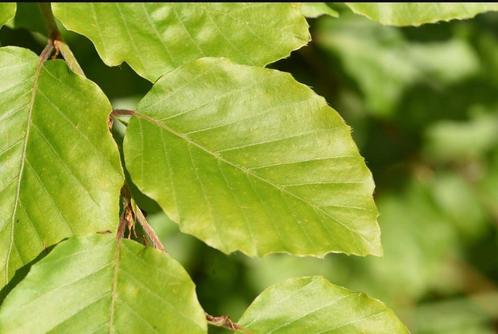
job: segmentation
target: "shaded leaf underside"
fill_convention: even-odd
[[[373,186],[372,178],[350,135],[350,130],[337,113],[309,88],[296,82],[289,74],[261,68],[234,64],[224,59],[204,58],[169,73],[161,78],[139,104],[137,115],[130,121],[124,145],[126,164],[132,178],[142,191],[155,200],[172,219],[180,224],[182,230],[225,252],[239,250],[250,255],[260,255],[272,252],[286,252],[298,255],[322,256],[329,252],[342,252],[361,255],[381,253],[376,209],[372,198]]]

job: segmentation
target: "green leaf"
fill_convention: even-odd
[[[241,326],[250,330],[252,334],[307,333],[387,333],[392,334],[409,332],[406,328],[391,310],[378,300],[373,299],[362,293],[355,292],[336,286],[319,276],[291,279],[271,287],[262,292],[249,307],[239,321]]]
[[[38,57],[28,50],[16,47],[0,47],[0,89],[2,100],[0,107],[0,286],[4,286],[18,268],[31,261],[44,249],[66,237],[76,234],[89,234],[97,231],[114,230],[118,220],[118,204],[120,190],[123,180],[118,151],[107,128],[107,119],[112,107],[96,84],[75,74],[60,60],[47,62],[40,67]]]
[[[15,15],[16,11],[16,4],[14,3],[0,3],[0,27],[8,21]]]
[[[333,17],[339,17],[339,16],[338,12],[333,9],[326,4],[327,3],[319,2],[314,3],[312,2],[306,2],[301,4],[301,11],[303,15],[309,18],[316,18],[323,15],[327,15]]]
[[[162,74],[187,62],[205,56],[223,56],[242,64],[265,65],[288,56],[290,52],[303,46],[310,40],[307,23],[296,4],[248,3],[212,3],[208,4],[174,3],[97,3],[75,4],[56,3],[52,5],[55,15],[67,29],[83,34],[93,42],[99,54],[107,65],[116,66],[125,61],[140,75],[153,82]]]
[[[360,255],[381,254],[379,230],[376,220],[377,213],[372,196],[374,186],[372,177],[351,137],[350,130],[336,111],[329,107],[324,99],[313,92],[310,88],[295,81],[289,74],[263,68],[235,64],[220,58],[203,58],[170,72],[161,78],[139,104],[136,116],[130,121],[124,143],[125,160],[133,182],[147,195],[156,201],[172,220],[179,223],[180,229],[227,253],[238,250],[250,255],[261,255],[273,252],[286,252],[299,255],[322,256],[329,252],[341,252]]]
[[[61,243],[45,258],[33,266],[29,274],[6,298],[0,311],[0,332],[13,334],[20,333],[172,333],[184,334],[207,333],[204,313],[197,300],[194,285],[181,265],[167,255],[151,248],[147,248],[133,241],[123,240],[118,244],[112,235],[105,236],[75,237]]]
[[[488,11],[498,10],[498,4],[480,3],[386,3],[345,3],[357,14],[364,15],[370,19],[386,25],[403,26],[417,26],[427,23],[434,23],[440,21],[447,21],[455,19],[464,19],[471,18],[480,13]]]

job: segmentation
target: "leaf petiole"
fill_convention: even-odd
[[[76,73],[84,77],[86,76],[83,71],[69,47],[63,40],[60,31],[59,31],[54,17],[52,11],[50,3],[39,3],[40,8],[47,26],[49,37],[49,44],[53,44],[56,51],[56,55],[60,53],[64,59],[71,70]]]

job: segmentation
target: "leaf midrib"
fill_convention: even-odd
[[[29,138],[31,125],[32,121],[32,116],[34,105],[36,99],[38,87],[39,80],[41,73],[42,68],[45,61],[40,56],[35,72],[34,82],[33,82],[31,99],[28,105],[29,106],[27,120],[26,133],[24,137],[23,149],[21,155],[19,171],[18,175],[18,179],[16,187],[16,194],[14,203],[14,207],[11,218],[11,225],[9,242],[9,246],[7,251],[7,255],[4,267],[5,275],[5,282],[8,282],[9,278],[9,268],[10,258],[12,251],[15,237],[14,233],[15,229],[15,218],[16,216],[20,198],[20,191],[23,175]]]
[[[122,251],[122,247],[126,247],[122,238],[115,240],[113,246],[114,250],[113,259],[105,266],[113,266],[113,274],[112,279],[110,311],[108,324],[109,330],[109,334],[115,333],[116,331],[114,327],[114,321],[117,304],[124,304],[133,310],[130,305],[127,305],[125,301],[119,298],[118,287],[119,276],[123,274],[134,280],[136,284],[140,284],[142,289],[148,290],[151,296],[168,305],[174,310],[175,306],[171,302],[156,295],[155,292],[137,278],[132,274],[121,268]],[[195,322],[186,314],[179,310],[175,310],[181,317],[203,330],[202,326]],[[153,326],[149,321],[138,314],[146,324],[155,330]],[[143,257],[133,254],[135,258],[144,261]],[[162,271],[163,267],[158,267],[157,270]],[[164,271],[164,274],[171,275],[171,273]],[[150,265],[149,263],[145,263],[145,265]]]
[[[115,248],[113,261],[114,263],[113,273],[112,280],[111,297],[109,323],[109,333],[114,333],[114,318],[115,308],[117,296],[117,288],[118,278],[121,256],[121,248],[122,240],[120,237],[113,246]]]

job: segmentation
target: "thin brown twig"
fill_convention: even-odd
[[[123,212],[120,217],[120,222],[117,231],[116,235],[116,239],[119,240],[123,238],[125,229],[127,224],[127,222],[125,218],[124,212]]]
[[[108,121],[108,128],[111,129],[112,129],[113,124],[114,120],[114,117],[125,116],[133,116],[135,113],[136,112],[132,110],[122,109],[115,109],[110,113]]]
[[[115,109],[111,112],[111,116],[115,117],[122,116],[133,116],[135,113],[135,111],[126,109]]]
[[[49,39],[47,44],[40,54],[40,66],[46,61],[48,60],[54,49],[53,39]]]
[[[215,326],[220,327],[234,331],[244,331],[244,329],[238,324],[232,321],[229,317],[225,315],[221,316],[213,316],[207,313],[205,313],[206,321],[207,319],[208,324]]]
[[[156,234],[154,230],[148,223],[145,216],[144,215],[139,207],[135,205],[134,208],[135,217],[138,222],[139,222],[146,234],[152,242],[153,246],[157,249],[161,251],[166,252],[164,246]]]
[[[153,247],[163,252],[166,252],[164,246],[161,242],[159,238],[156,234],[154,230],[148,223],[145,216],[141,210],[136,204],[131,195],[131,193],[127,185],[124,185],[121,190],[121,194],[123,198],[123,205],[124,209],[122,214],[120,218],[120,223],[118,228],[117,237],[118,239],[123,237],[126,227],[128,227],[129,232],[128,239],[133,231],[136,238],[136,233],[134,227],[134,222],[137,221],[142,227],[146,235],[152,243]]]
[[[124,233],[127,227],[130,228],[130,225],[133,225],[133,213],[131,208],[131,204],[129,198],[124,195],[123,196],[123,206],[124,208],[122,213],[120,217],[120,221],[116,235],[116,240],[120,240],[124,237]],[[122,195],[124,193],[123,189],[122,191]]]

